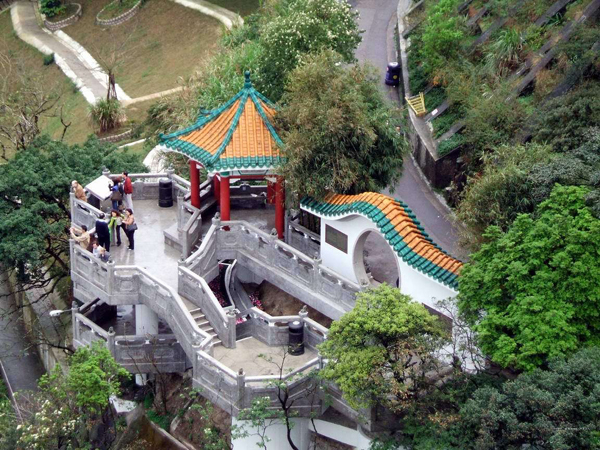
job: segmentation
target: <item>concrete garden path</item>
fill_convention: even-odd
[[[61,69],[76,85],[89,103],[94,103],[97,98],[105,97],[107,89],[77,55],[72,48],[64,43],[52,33],[41,28],[38,23],[34,3],[25,1],[16,1],[11,8],[11,17],[14,28],[19,38],[31,45],[46,55],[54,53],[56,63]]]
[[[392,187],[394,192],[390,193],[390,189],[386,189],[384,193],[394,196],[404,201],[410,207],[433,240],[445,250],[458,258],[466,258],[467,252],[459,246],[458,228],[453,218],[452,212],[448,207],[438,196],[427,182],[411,156],[407,155],[404,159],[404,166],[402,176],[398,183]],[[359,25],[360,29],[364,30],[363,39],[356,52],[357,59],[361,62],[368,62],[374,65],[380,72],[380,83],[386,94],[394,103],[401,105],[397,88],[386,86],[384,82],[385,69],[388,62],[397,60],[394,38],[394,31],[397,14],[407,13],[412,0],[351,0],[351,4],[360,14]]]

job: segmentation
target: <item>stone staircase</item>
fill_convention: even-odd
[[[201,309],[197,307],[187,300],[185,302],[192,317],[196,323],[199,328],[209,334],[213,339],[213,347],[222,345],[222,341],[218,337],[212,326],[208,320],[203,313]]]

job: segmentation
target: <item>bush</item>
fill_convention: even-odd
[[[555,151],[564,152],[577,148],[586,142],[586,130],[594,126],[600,126],[600,103],[598,99],[600,95],[600,83],[589,83],[568,94],[548,101],[539,112],[533,127],[534,133],[534,139],[540,142],[547,142],[551,144]]]
[[[101,99],[89,107],[89,116],[93,124],[99,128],[100,132],[106,132],[117,128],[123,119],[123,114],[120,102],[116,99],[104,100],[106,99]]]
[[[41,0],[40,5],[40,12],[50,18],[58,15],[65,11],[66,7],[63,5],[61,0]]]
[[[466,25],[464,19],[457,15],[457,10],[460,0],[441,0],[432,10],[425,27],[422,38],[422,47],[421,54],[424,60],[423,63],[425,70],[430,74],[434,75],[439,69],[443,68],[447,60],[454,58],[459,51],[461,42],[466,35]]]
[[[55,56],[53,52],[52,54],[48,55],[44,55],[43,62],[44,66],[48,66],[54,63],[55,61]]]
[[[488,226],[493,225],[498,226],[505,231],[519,214],[532,212],[536,203],[532,196],[532,190],[534,186],[529,178],[531,168],[534,164],[548,161],[550,153],[548,147],[537,145],[506,146],[496,149],[486,160],[483,172],[474,177],[470,178],[467,187],[463,193],[457,213],[458,217],[466,226],[466,240],[472,243],[478,241],[481,235]]]

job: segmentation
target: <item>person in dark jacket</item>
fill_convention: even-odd
[[[96,222],[95,227],[96,232],[98,239],[98,244],[104,248],[105,248],[107,252],[110,252],[110,232],[108,224],[105,220],[105,214],[101,214]]]
[[[112,185],[109,184],[109,189],[111,190],[111,194],[112,210],[118,210],[119,206],[123,199],[123,189],[118,179],[114,179]]]

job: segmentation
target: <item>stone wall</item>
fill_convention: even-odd
[[[131,129],[116,135],[99,138],[98,141],[103,142],[115,143],[127,139],[131,137],[133,133],[133,129]]]
[[[65,19],[58,22],[52,22],[44,18],[44,24],[46,28],[53,32],[63,28],[74,23],[78,21],[82,14],[82,6],[77,3],[70,3],[76,5],[77,9],[75,13],[71,16]]]
[[[406,121],[406,130],[414,159],[432,186],[439,189],[447,187],[455,177],[458,171],[457,159],[460,155],[460,149],[456,149],[441,157],[437,153],[437,144],[433,139],[426,122],[416,116],[410,109],[408,113],[409,117]],[[399,2],[398,19],[397,47],[400,51],[400,61],[403,82],[399,89],[403,89],[405,95],[417,94],[410,92],[407,49],[408,43],[405,38],[405,29],[403,20],[404,11],[399,9],[405,5]]]
[[[100,11],[96,17],[96,24],[98,25],[107,27],[119,25],[127,21],[137,14],[142,5],[142,1],[140,0],[134,7],[117,17],[110,19],[100,19],[100,16],[104,10]]]

